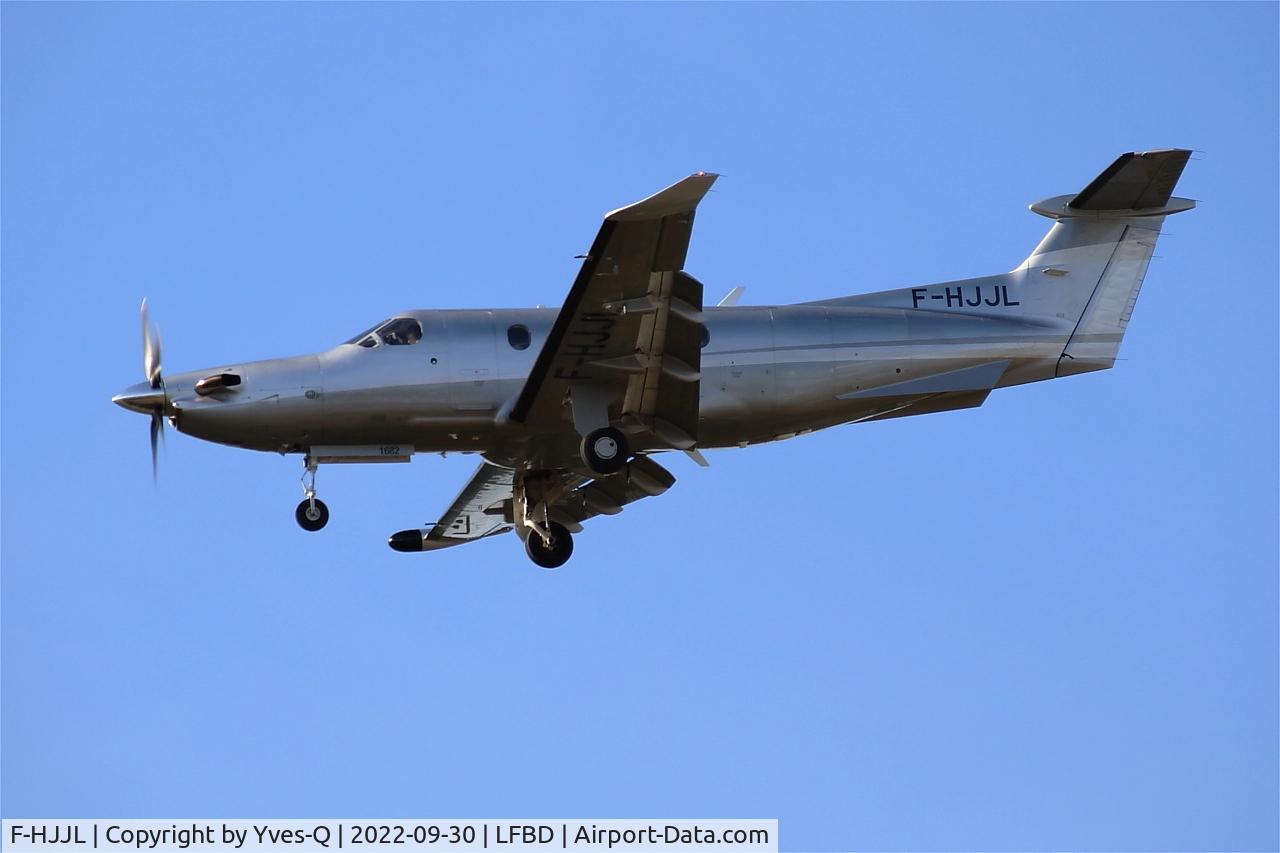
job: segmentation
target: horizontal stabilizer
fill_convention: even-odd
[[[1149,152],[1131,152],[1122,155],[1067,204],[1074,210],[1139,210],[1164,207],[1168,205],[1174,189],[1192,152],[1185,149],[1169,149]]]
[[[870,389],[842,394],[837,399],[859,399],[879,397],[898,397],[980,390],[988,391],[996,386],[1009,364],[1008,360],[1001,360]]]

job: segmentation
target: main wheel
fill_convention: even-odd
[[[329,512],[326,505],[320,500],[316,499],[313,507],[310,500],[303,500],[295,510],[295,517],[299,525],[305,530],[314,532],[320,530],[326,525],[329,518]]]
[[[589,469],[595,473],[605,475],[615,473],[623,467],[630,455],[627,439],[620,430],[610,427],[605,427],[591,432],[583,439],[580,450],[582,458]]]
[[[525,543],[528,555],[535,564],[546,569],[555,569],[567,562],[573,551],[572,535],[564,526],[556,522],[550,522],[547,529],[551,535],[551,542],[548,546],[537,532],[531,532]]]

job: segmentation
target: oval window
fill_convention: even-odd
[[[507,331],[507,335],[510,346],[517,350],[523,350],[529,348],[531,341],[531,335],[529,329],[525,326],[521,324],[516,324],[509,327]]]
[[[705,348],[708,344],[710,340],[710,335],[709,331],[705,325],[702,324],[700,334],[700,347]]]

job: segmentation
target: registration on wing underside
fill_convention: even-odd
[[[568,330],[561,358],[557,360],[553,376],[557,379],[591,379],[603,376],[613,379],[617,375],[607,369],[592,371],[585,369],[589,364],[610,355],[613,332],[620,319],[616,316],[599,313],[582,313]]]
[[[572,422],[576,429],[587,430],[611,424],[623,428],[639,447],[681,447],[695,443],[698,422],[702,285],[683,272],[696,207],[716,178],[700,172],[645,200],[608,214],[510,412],[510,420],[532,428],[535,444]]]

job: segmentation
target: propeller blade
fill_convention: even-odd
[[[144,375],[151,387],[156,388],[162,387],[161,370],[161,345],[158,330],[149,323],[147,301],[144,297],[141,308],[141,318],[144,361]]]
[[[150,427],[150,440],[151,456],[153,475],[153,482],[157,481],[158,463],[158,445],[163,437],[163,414],[158,410],[152,411]]]

